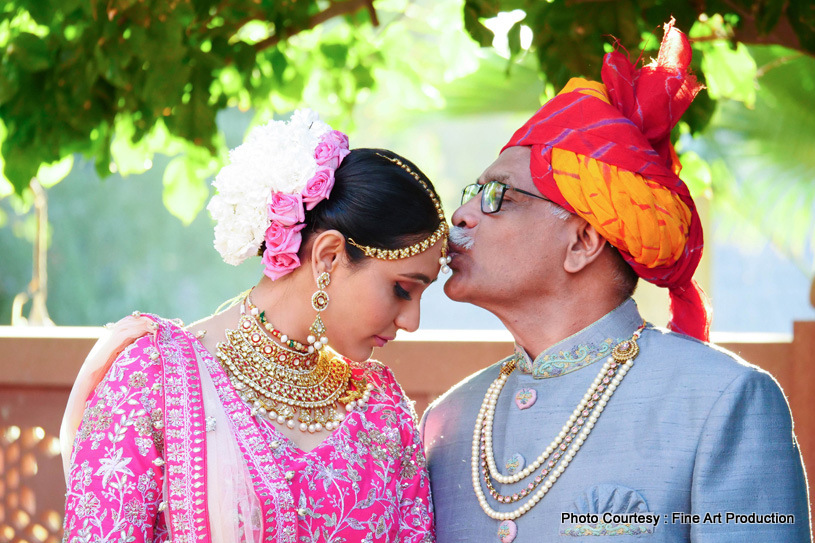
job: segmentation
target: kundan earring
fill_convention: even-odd
[[[323,348],[328,343],[328,338],[325,336],[326,328],[321,318],[321,313],[328,307],[329,297],[325,289],[330,284],[330,274],[327,272],[322,272],[317,279],[318,290],[312,295],[311,302],[313,308],[317,313],[316,317],[309,329],[310,334],[307,339],[309,345],[308,350],[310,353]]]

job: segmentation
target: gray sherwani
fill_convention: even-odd
[[[589,541],[634,542],[811,542],[806,481],[788,406],[780,387],[769,374],[712,345],[648,326],[638,341],[640,352],[575,458],[541,501],[529,512],[517,519],[517,542],[575,541],[574,537],[589,536]],[[495,462],[503,473],[533,462],[560,431],[617,342],[630,338],[643,321],[631,299],[593,324],[550,348],[533,361],[525,357],[506,382],[497,404],[493,434]],[[474,423],[486,390],[499,374],[500,362],[464,380],[429,407],[422,422],[436,515],[438,543],[500,541],[497,531],[501,522],[489,517],[481,510],[472,487],[470,462]],[[629,522],[602,513],[643,513],[638,522]],[[512,511],[526,500],[510,505],[499,504],[487,494],[490,505],[497,511]],[[525,483],[512,485],[493,484],[502,495],[516,493]],[[521,410],[517,403],[530,396],[529,388],[538,396],[532,406]]]

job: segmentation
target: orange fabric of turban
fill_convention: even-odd
[[[692,278],[704,249],[702,229],[694,203],[686,186],[678,176],[681,166],[670,141],[670,132],[702,87],[688,71],[692,50],[687,37],[674,27],[673,19],[663,27],[665,32],[656,61],[639,69],[617,50],[605,55],[601,75],[603,84],[574,77],[557,96],[548,102],[514,135],[506,146],[529,146],[532,150],[530,169],[535,185],[543,195],[586,220],[619,252],[641,278],[669,290],[671,298],[671,329],[707,341],[709,336],[710,308],[706,296]]]

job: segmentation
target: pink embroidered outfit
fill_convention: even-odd
[[[307,454],[280,433],[268,419],[253,415],[248,405],[239,398],[220,365],[194,336],[169,321],[160,320],[156,338],[144,336],[123,351],[90,398],[74,446],[66,498],[65,541],[196,542],[429,542],[434,540],[432,503],[423,448],[415,424],[415,414],[389,369],[376,361],[349,362],[355,375],[364,375],[374,386],[367,406],[351,411],[336,431]]]

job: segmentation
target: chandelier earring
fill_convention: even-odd
[[[316,317],[309,329],[310,334],[306,340],[309,344],[308,351],[310,352],[318,351],[327,345],[328,339],[325,334],[326,328],[321,318],[321,313],[328,307],[329,297],[325,290],[330,282],[330,274],[327,272],[322,272],[317,278],[317,282],[318,290],[312,295],[311,302],[312,307],[317,313]]]

